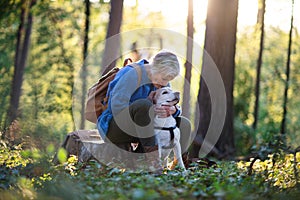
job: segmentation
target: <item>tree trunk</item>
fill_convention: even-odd
[[[203,57],[202,74],[207,73],[207,71],[211,70],[208,61],[211,57],[215,63],[218,70],[219,71],[225,87],[226,94],[224,98],[226,102],[220,102],[224,104],[224,108],[214,102],[219,100],[211,98],[211,97],[214,92],[220,90],[214,85],[209,85],[201,74],[199,94],[198,95],[198,102],[200,110],[200,116],[199,127],[197,131],[197,137],[206,137],[211,138],[216,136],[218,140],[215,147],[218,152],[222,152],[222,155],[217,155],[219,158],[224,157],[228,158],[234,154],[235,148],[234,144],[233,121],[233,90],[234,76],[236,35],[238,2],[237,0],[210,0],[208,6],[206,24],[205,43],[204,48],[208,54],[204,53]],[[219,136],[217,133],[211,132],[207,134],[210,126],[219,122],[217,122],[210,119],[214,119],[211,113],[218,114],[219,109],[225,109],[224,117],[225,119],[223,128]],[[194,142],[190,156],[197,157],[199,152],[200,147]],[[212,142],[210,144],[215,145]]]
[[[258,0],[259,2],[259,6],[257,18],[257,24],[260,29],[260,46],[259,53],[257,61],[256,83],[255,90],[255,96],[254,115],[254,121],[252,126],[255,131],[257,127],[258,118],[260,116],[258,115],[259,109],[259,105],[260,87],[260,79],[262,62],[262,58],[264,46],[264,23],[265,5],[265,0]]]
[[[22,2],[20,19],[20,23],[18,28],[17,37],[16,50],[14,64],[15,68],[14,69],[14,76],[11,88],[10,103],[8,110],[7,117],[7,122],[6,126],[10,124],[11,122],[17,118],[17,111],[19,100],[20,93],[20,88],[17,86],[21,84],[16,82],[20,82],[20,79],[17,78],[20,77],[19,73],[19,69],[20,57],[22,53],[22,49],[21,47],[23,42],[22,42],[24,35],[24,27],[26,15],[26,1],[24,0]]]
[[[88,53],[88,40],[89,28],[90,10],[90,2],[89,0],[85,0],[85,5],[86,9],[85,13],[86,17],[85,22],[85,34],[84,39],[83,58],[83,63],[81,76],[82,84],[82,89],[81,108],[81,119],[80,128],[83,129],[85,128],[85,105],[87,89],[86,78],[87,80],[87,61],[86,61]]]
[[[115,1],[110,1],[111,5],[110,15],[107,32],[106,38],[105,47],[102,59],[102,74],[106,73],[110,70],[115,67],[116,61],[120,56],[120,36],[119,36],[121,24],[122,24],[123,4],[123,0],[119,0]]]
[[[292,0],[292,8],[291,21],[289,34],[288,51],[287,55],[286,72],[286,76],[284,93],[283,108],[283,115],[281,125],[281,134],[284,135],[286,134],[286,124],[287,108],[288,94],[290,78],[290,61],[292,45],[292,35],[293,29],[294,11],[294,0]]]
[[[31,0],[30,5],[28,10],[26,7],[26,0],[22,1],[22,2],[22,9],[20,19],[20,23],[17,35],[17,39],[15,59],[15,65],[11,91],[10,104],[8,111],[7,120],[8,124],[14,121],[18,116],[19,103],[21,94],[21,89],[23,81],[23,76],[28,54],[30,43],[30,39],[32,27],[32,18],[31,10],[37,0]]]
[[[185,67],[185,77],[184,86],[183,101],[182,114],[188,118],[190,118],[190,93],[191,73],[192,68],[193,50],[193,35],[194,31],[193,22],[193,0],[189,0],[187,24],[187,47]]]

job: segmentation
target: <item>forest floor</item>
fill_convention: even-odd
[[[300,168],[300,152],[288,153],[282,152],[270,153],[262,159],[256,159],[252,158],[247,161],[212,161],[213,165],[209,165],[207,159],[200,159],[190,164],[186,172],[179,168],[172,170],[165,170],[163,173],[159,174],[142,170],[129,170],[101,165],[100,163],[92,160],[87,163],[80,163],[75,155],[68,158],[65,153],[59,153],[58,157],[60,164],[54,165],[52,161],[55,151],[54,147],[50,145],[43,153],[37,149],[22,149],[22,144],[10,146],[7,142],[0,140],[0,200],[19,199],[85,199],[89,200],[104,199],[259,199],[299,199],[300,193],[300,182],[299,178]]]

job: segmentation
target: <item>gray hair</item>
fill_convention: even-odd
[[[152,64],[152,68],[151,70],[152,74],[161,73],[165,74],[165,76],[170,78],[173,79],[178,75],[180,71],[180,67],[179,62],[176,55],[170,52],[166,51],[162,51],[155,55],[155,56],[153,59]]]

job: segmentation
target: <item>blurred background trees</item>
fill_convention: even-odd
[[[220,7],[220,12],[207,15],[205,22],[207,1],[194,1],[188,21],[188,1],[164,1],[149,3],[143,0],[129,1],[81,1],[75,0],[69,1],[9,0],[0,2],[0,95],[0,129],[4,136],[15,142],[26,140],[33,146],[44,148],[51,143],[59,145],[67,133],[77,128],[95,128],[83,121],[77,123],[76,118],[80,119],[80,111],[74,110],[74,102],[84,98],[87,88],[93,83],[89,74],[99,77],[107,65],[117,66],[121,65],[123,58],[132,53],[126,49],[138,50],[140,58],[149,58],[154,51],[174,45],[184,52],[180,56],[182,67],[182,77],[187,77],[192,93],[198,94],[198,89],[202,87],[199,74],[201,70],[203,55],[192,47],[188,47],[188,40],[180,41],[157,34],[149,29],[143,32],[120,39],[120,43],[113,49],[118,59],[103,65],[109,51],[104,39],[119,33],[142,28],[160,28],[176,32],[185,36],[189,35],[200,46],[206,48],[218,67],[224,80],[228,102],[226,123],[221,137],[216,146],[220,152],[238,155],[246,155],[263,145],[277,141],[283,126],[286,137],[286,145],[296,147],[299,143],[300,97],[298,93],[300,85],[299,69],[300,57],[298,53],[300,46],[298,30],[299,26],[299,17],[295,16],[293,26],[292,15],[292,1],[281,1],[258,3],[263,1],[232,0],[226,6],[234,4],[233,10],[225,12]],[[185,101],[184,112],[194,121],[200,113],[196,108],[197,99],[190,94],[190,99]],[[270,17],[275,16],[274,6],[284,14],[286,21],[282,24],[292,24],[287,28],[270,23]],[[173,84],[184,95],[184,81],[178,81]],[[208,29],[212,19],[224,25],[214,29]],[[84,74],[84,66],[89,66],[87,74],[77,83],[78,74]],[[244,5],[255,7],[255,15],[250,15]],[[210,5],[216,10],[220,0],[210,0]],[[203,114],[200,123],[209,123],[209,115]],[[209,94],[204,98],[200,96],[200,104],[209,103]],[[247,17],[248,21],[253,16],[254,23],[241,24]],[[198,133],[198,125],[194,122],[194,134]],[[190,56],[193,61],[190,66],[186,59]],[[193,54],[187,53],[189,48],[194,49]],[[266,5],[263,12],[259,5]],[[232,19],[223,22],[232,14]],[[15,126],[9,126],[16,119]],[[300,7],[295,2],[294,9]],[[171,13],[164,7],[170,7]],[[78,105],[79,110],[83,106]],[[287,62],[289,69],[287,73]]]

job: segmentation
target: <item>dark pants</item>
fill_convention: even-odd
[[[109,141],[116,144],[133,143],[139,142],[143,146],[155,146],[155,140],[153,124],[154,113],[152,107],[153,103],[148,100],[142,99],[136,101],[130,105],[128,110],[121,113],[113,119],[110,123],[106,139],[107,143]],[[182,152],[187,151],[190,144],[191,136],[191,125],[189,120],[182,116],[176,117],[177,126],[180,128],[181,133],[180,144],[181,142]]]

